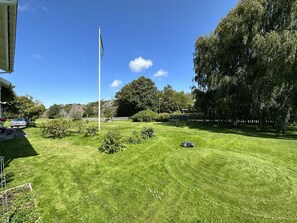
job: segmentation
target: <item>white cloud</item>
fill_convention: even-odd
[[[48,11],[47,7],[43,6],[42,9],[46,12],[48,13]]]
[[[41,55],[37,53],[33,53],[32,56],[32,58],[40,60],[42,59]]]
[[[28,4],[18,4],[18,11],[22,12],[28,10],[29,8]]]
[[[123,82],[122,81],[117,79],[115,80],[114,80],[110,86],[111,88],[115,88],[120,86],[119,85]]]
[[[136,58],[134,60],[130,61],[129,66],[132,71],[137,73],[138,72],[142,71],[146,69],[147,69],[153,65],[153,62],[152,61],[148,59],[148,60],[141,58],[143,57],[140,57]]]
[[[48,8],[44,6],[38,5],[37,6],[36,1],[32,0],[26,0],[26,2],[20,3],[18,3],[18,11],[21,12],[27,11],[32,12],[36,12],[42,10],[47,13],[48,13]]]
[[[167,77],[168,76],[168,72],[162,69],[161,69],[153,75],[154,77],[158,78]]]

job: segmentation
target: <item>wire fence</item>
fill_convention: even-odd
[[[0,156],[0,189],[1,189],[0,193],[1,207],[0,206],[2,218],[5,220],[5,214],[7,213],[8,209],[7,200],[6,183],[6,179],[4,167],[5,166],[4,157],[2,156]]]

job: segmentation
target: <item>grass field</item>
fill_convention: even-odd
[[[133,123],[126,120],[103,124],[101,133],[91,138],[78,135],[72,135],[63,139],[42,138],[39,128],[29,128],[25,130],[28,137],[0,142],[0,155],[4,155],[7,162],[6,173],[9,177],[7,188],[31,182],[39,209],[42,213],[43,222],[208,222],[297,222],[297,142],[296,129],[289,135],[280,137],[271,132],[264,133],[252,128],[238,129],[220,129],[209,125],[197,124],[187,127],[177,127],[171,124],[157,123]],[[154,128],[157,136],[139,145],[128,145],[124,151],[111,155],[99,153],[98,149],[107,130],[117,129],[124,135],[128,136],[134,131],[139,131],[145,126]],[[182,141],[193,141],[197,146],[193,149],[186,149],[179,146]]]

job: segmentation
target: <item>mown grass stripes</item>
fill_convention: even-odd
[[[31,128],[26,130],[29,136],[27,142],[20,140],[1,142],[0,153],[11,157],[11,161],[5,171],[12,176],[8,188],[31,181],[36,194],[38,206],[42,211],[43,222],[233,222],[297,222],[297,144],[293,137],[282,137],[251,130],[247,132],[243,129],[228,131],[198,124],[188,127],[176,127],[170,124],[154,123],[135,123],[127,121],[103,123],[102,132],[91,138],[78,135],[74,135],[61,139],[47,139],[42,137],[38,129]],[[148,140],[142,144],[128,145],[124,151],[111,155],[99,153],[98,149],[106,132],[117,128],[126,138],[134,131],[140,131],[144,127],[153,127],[157,137]],[[192,150],[180,147],[181,141],[192,141],[197,145]]]

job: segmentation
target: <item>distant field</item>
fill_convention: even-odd
[[[8,188],[31,182],[38,206],[42,213],[43,222],[192,222],[297,222],[297,142],[296,129],[292,129],[289,135],[280,137],[271,132],[264,133],[252,128],[226,130],[202,124],[196,124],[189,127],[177,127],[171,124],[157,123],[135,123],[128,121],[117,121],[110,123],[102,123],[102,130],[96,137],[88,138],[78,134],[61,139],[46,139],[41,136],[39,128],[29,128],[25,130],[28,137],[0,142],[0,155],[4,155],[8,163],[6,170],[8,177]],[[98,149],[107,130],[117,129],[124,135],[128,136],[134,131],[139,131],[145,126],[154,128],[156,137],[140,145],[127,145],[125,151],[111,155],[99,153]],[[179,146],[182,141],[193,141],[197,146],[193,149],[187,149]]]

